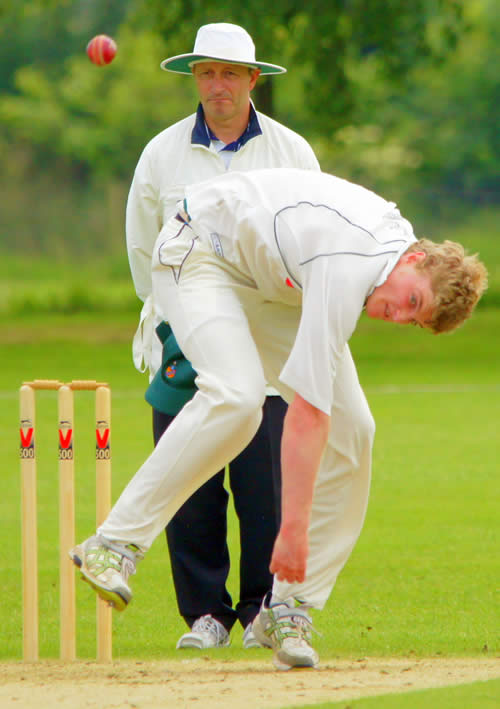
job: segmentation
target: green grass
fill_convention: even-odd
[[[83,257],[70,259],[40,256],[27,268],[26,260],[11,254],[5,254],[1,254],[0,279],[0,316],[8,317],[14,315],[19,318],[30,317],[35,313],[52,315],[56,313],[67,314],[97,312],[120,313],[125,312],[129,314],[136,311],[139,304],[130,278],[127,258],[122,254],[118,257],[108,254],[106,258],[90,262]]]
[[[380,696],[335,702],[303,705],[300,709],[493,709],[498,707],[500,692],[500,680],[492,680],[482,682],[443,688],[392,694],[385,694]]]
[[[484,208],[470,212],[458,221],[456,220],[452,223],[430,224],[430,238],[439,241],[449,239],[461,243],[472,253],[478,252],[488,269],[490,287],[485,296],[485,302],[494,303],[496,307],[500,307],[500,241],[498,237],[498,228],[499,212],[498,207],[484,207]]]
[[[495,656],[500,650],[498,639],[498,452],[500,311],[488,309],[479,312],[462,330],[450,336],[434,337],[420,331],[362,320],[352,345],[361,380],[377,422],[372,493],[365,529],[323,612],[315,612],[315,622],[322,635],[314,640],[322,659],[371,656]],[[21,658],[21,590],[18,434],[18,388],[23,380],[34,378],[87,378],[108,380],[112,388],[113,495],[114,499],[151,449],[150,409],[143,399],[146,379],[133,369],[130,352],[136,317],[125,314],[80,314],[72,315],[5,317],[1,331],[0,412],[3,494],[0,499],[2,546],[0,623],[2,628],[1,659]],[[164,541],[159,537],[133,580],[135,599],[126,613],[114,615],[114,654],[116,658],[174,658],[176,641],[185,628],[177,613]],[[41,655],[55,658],[58,652],[56,397],[53,392],[40,392],[37,419],[38,435]],[[84,538],[94,530],[93,395],[82,391],[76,397],[77,539]],[[87,586],[78,583],[78,651],[81,658],[95,657],[95,605]],[[234,562],[228,586],[237,599],[237,527],[232,513],[230,525],[230,545]],[[241,629],[237,629],[227,659],[250,657],[241,648]]]

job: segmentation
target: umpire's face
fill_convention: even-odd
[[[242,120],[248,121],[250,102],[250,92],[254,87],[261,70],[237,64],[208,61],[195,64],[192,70],[207,122],[212,129],[222,122],[225,125]]]

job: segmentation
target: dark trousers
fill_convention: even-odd
[[[229,465],[229,483],[240,528],[240,599],[233,610],[232,599],[226,587],[230,564],[227,536],[227,510],[229,495],[224,486],[225,471],[221,470],[196,491],[181,507],[166,528],[166,533],[179,612],[190,627],[198,617],[209,614],[222,623],[229,632],[237,619],[245,629],[258,612],[263,596],[272,588],[272,576],[268,570],[274,542],[280,523],[281,478],[280,449],[283,420],[287,407],[285,402],[278,396],[266,397],[261,425],[252,441]],[[153,429],[155,444],[175,417],[153,410]]]

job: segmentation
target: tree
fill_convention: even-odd
[[[428,70],[414,73],[414,90],[410,107],[414,116],[418,116],[419,125],[412,124],[406,143],[426,157],[419,165],[418,178],[423,184],[440,185],[440,199],[485,203],[498,203],[500,195],[500,79],[498,69],[500,62],[500,22],[497,2],[493,0],[470,0],[465,10],[470,28],[466,41],[461,42],[443,65],[440,73],[434,74]],[[431,134],[434,140],[427,139]]]
[[[287,57],[293,67],[302,67],[307,81],[306,94],[309,126],[316,132],[324,134],[346,123],[354,109],[357,100],[350,77],[350,67],[376,55],[384,76],[395,82],[403,82],[407,72],[419,61],[441,61],[463,31],[462,3],[457,0],[373,0],[331,0],[327,5],[321,0],[310,0],[307,4],[293,0],[274,0],[271,7],[267,0],[248,0],[245,4],[228,0],[176,0],[167,4],[160,0],[144,0],[134,15],[137,22],[148,22],[162,34],[173,53],[186,51],[186,46],[192,45],[196,28],[209,22],[228,21],[244,26],[256,40],[258,54],[278,63],[283,63],[282,56]],[[272,96],[267,103],[273,111]],[[266,91],[271,94],[273,89],[268,87]]]
[[[15,73],[19,68],[28,65],[53,76],[57,76],[61,74],[64,61],[74,54],[84,51],[87,43],[92,36],[99,33],[114,34],[127,15],[133,0],[26,0],[21,1],[4,0],[0,12],[0,91],[15,91]]]
[[[193,88],[189,82],[180,81],[174,86],[159,69],[160,58],[166,53],[160,36],[145,32],[133,32],[125,28],[117,35],[119,52],[114,62],[106,67],[97,67],[90,62],[83,51],[65,62],[63,75],[58,80],[38,69],[28,66],[19,70],[16,76],[16,87],[20,95],[0,96],[0,121],[14,141],[29,144],[36,152],[40,163],[49,164],[62,157],[71,167],[74,177],[80,179],[90,176],[125,177],[129,179],[145,142],[168,125],[184,116],[194,105]]]
[[[363,97],[349,123],[336,131],[328,142],[323,141],[320,147],[323,169],[338,169],[379,191],[390,189],[393,197],[399,201],[412,199],[412,195],[418,194],[418,202],[427,204],[435,215],[452,205],[455,213],[458,204],[498,204],[500,193],[500,136],[499,127],[500,79],[497,68],[500,62],[500,20],[496,0],[471,0],[464,9],[464,20],[469,28],[442,62],[438,71],[432,64],[421,62],[408,71],[403,85],[380,80],[381,71],[376,57],[352,71],[351,77],[356,94]]]

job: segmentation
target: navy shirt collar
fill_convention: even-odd
[[[217,136],[213,134],[206,123],[203,108],[200,102],[197,109],[195,124],[192,132],[191,139],[191,144],[200,144],[209,147],[211,140],[218,140]],[[255,109],[251,102],[250,107],[249,121],[245,130],[239,138],[231,143],[226,145],[224,150],[230,150],[236,152],[251,139],[262,134],[262,132]]]

